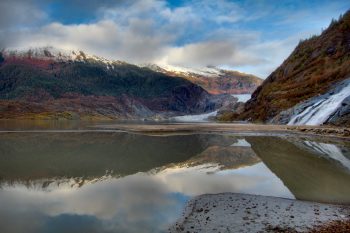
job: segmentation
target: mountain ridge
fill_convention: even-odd
[[[238,71],[221,69],[213,66],[209,66],[202,68],[189,68],[164,65],[163,66],[155,64],[147,64],[143,67],[147,67],[155,71],[163,73],[172,76],[177,76],[182,77],[200,86],[210,93],[213,94],[250,94],[264,81],[258,77],[251,74],[242,73]]]
[[[90,118],[139,118],[160,115],[176,115],[207,112],[222,106],[223,98],[214,97],[200,87],[180,77],[173,77],[121,61],[113,61],[86,54],[81,51],[77,52],[71,51],[67,55],[58,50],[53,51],[52,47],[34,50],[30,49],[24,52],[16,51],[2,50],[0,54],[0,118],[67,118],[80,118],[86,116]]]
[[[312,37],[306,40],[301,41],[287,59],[274,71],[267,78],[254,92],[251,99],[245,104],[242,111],[224,115],[220,120],[245,120],[263,122],[267,122],[274,118],[276,119],[278,114],[319,95],[324,94],[336,85],[350,76],[350,10],[337,20],[333,20],[328,28],[323,31],[321,35]],[[350,125],[349,115],[346,113],[342,117],[347,119],[345,124]],[[348,108],[347,103],[343,107]]]

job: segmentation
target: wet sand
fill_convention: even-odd
[[[308,232],[333,222],[338,221],[342,222],[350,220],[350,207],[338,205],[324,204],[280,198],[253,195],[230,193],[224,193],[222,194],[208,194],[199,196],[189,201],[182,217],[170,228],[170,232],[245,232],[249,233],[262,232]]]
[[[269,134],[288,134],[311,135],[319,135],[333,137],[350,138],[350,128],[344,128],[325,126],[297,126],[277,125],[255,124],[211,123],[174,123],[172,124],[119,124],[107,125],[93,126],[101,129],[118,130],[129,132],[155,134],[178,133],[210,132],[220,133],[222,132],[256,134],[260,133]]]

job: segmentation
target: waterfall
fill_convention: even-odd
[[[304,110],[298,114],[292,117],[288,124],[289,125],[320,125],[327,121],[332,114],[340,107],[342,102],[350,95],[350,83],[346,84],[337,94],[329,95],[316,102],[316,103],[308,107]]]

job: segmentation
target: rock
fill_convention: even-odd
[[[275,124],[288,124],[292,117],[297,115],[301,113],[309,107],[314,105],[323,99],[326,99],[338,92],[346,86],[350,84],[350,78],[336,84],[327,92],[325,94],[316,96],[306,100],[298,104],[293,107],[281,112],[274,117],[268,122]],[[325,124],[337,125],[342,126],[350,126],[350,96],[343,100],[339,107],[324,123]]]

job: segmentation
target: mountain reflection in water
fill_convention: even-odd
[[[233,192],[256,194],[337,203],[350,203],[350,170],[344,165],[349,159],[349,143],[343,141],[327,142],[313,141],[309,139],[253,136],[241,136],[202,134],[166,136],[161,137],[112,132],[65,132],[60,133],[0,133],[0,232],[162,232],[179,217],[187,200],[192,196],[208,193]],[[338,154],[326,155],[334,147],[338,148]]]

